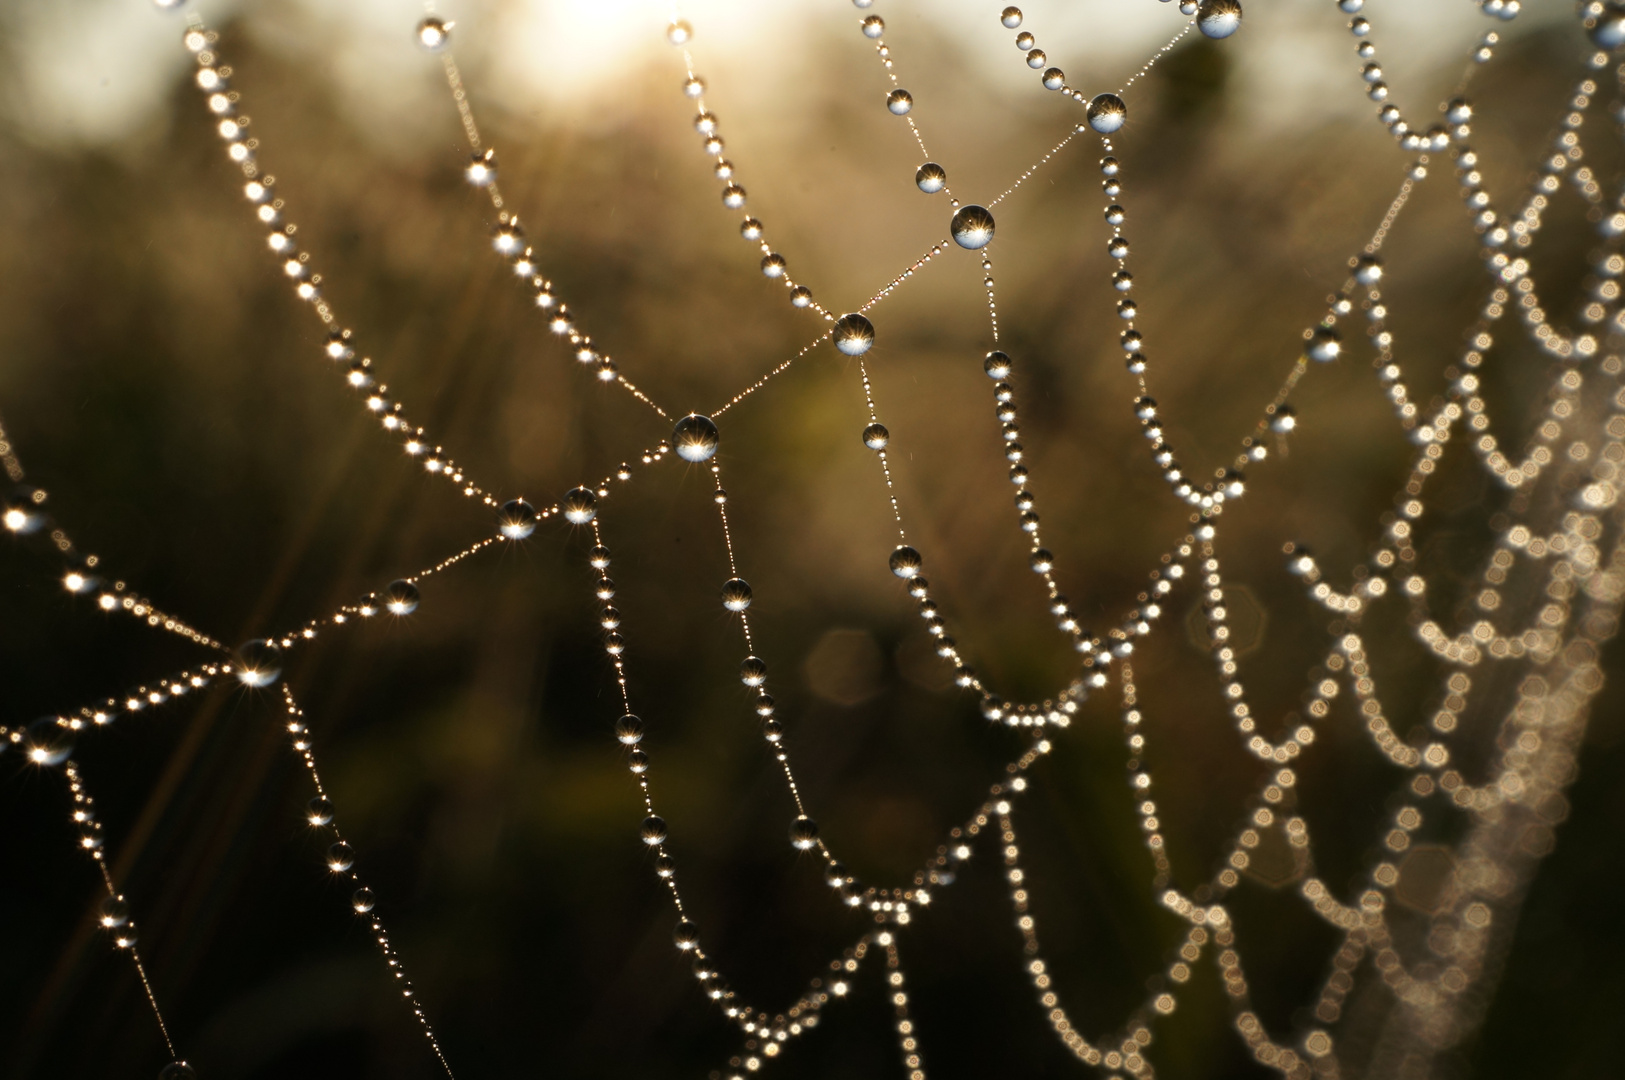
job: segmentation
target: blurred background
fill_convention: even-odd
[[[179,19],[146,3],[12,1],[0,10],[0,418],[58,523],[143,594],[228,643],[293,627],[488,534],[492,518],[408,461],[321,360],[322,329],[270,258],[193,87]],[[550,525],[425,581],[418,613],[328,633],[287,663],[346,833],[458,1076],[702,1076],[738,1048],[670,944],[672,913],[636,831],[642,813],[611,728],[620,710],[601,645],[582,530]],[[654,414],[575,364],[489,248],[491,205],[461,179],[467,151],[437,63],[413,44],[414,4],[268,1],[201,4],[329,299],[406,408],[497,494],[547,503],[670,433]],[[1365,100],[1346,17],[1328,0],[1251,0],[1237,37],[1182,42],[1128,95],[1131,121],[1118,142],[1150,372],[1170,438],[1192,476],[1228,463],[1392,197],[1407,164]],[[418,1078],[438,1071],[301,814],[311,791],[279,728],[276,694],[223,686],[85,738],[75,758],[102,806],[113,864],[141,927],[143,957],[181,1051],[205,1077]],[[507,197],[583,329],[667,410],[710,410],[804,345],[819,328],[760,275],[699,149],[660,4],[511,2],[444,10]],[[822,832],[865,882],[904,884],[1024,744],[954,692],[885,556],[894,541],[855,364],[824,345],[723,418],[721,452],[735,542],[801,784]],[[776,1012],[863,930],[784,837],[792,809],[735,675],[742,643],[715,592],[728,573],[705,470],[675,461],[641,473],[604,506],[633,687],[686,895],[710,951],[744,998]],[[1068,595],[1098,633],[1116,623],[1187,522],[1143,449],[1117,339],[1095,136],[1077,139],[999,208],[992,259],[1040,512]],[[843,1],[688,4],[695,59],[752,207],[795,276],[835,311],[856,307],[946,232],[947,204],[914,188],[917,146],[881,103],[889,83]],[[978,259],[952,249],[872,313],[879,337],[868,359],[904,512],[954,634],[990,685],[1013,699],[1052,696],[1075,670],[1025,561],[981,358],[990,345]],[[1410,456],[1360,343],[1300,384],[1298,433],[1275,445],[1219,534],[1245,682],[1269,732],[1299,703],[1328,637],[1280,553],[1301,540],[1340,583],[1371,549]],[[101,885],[74,843],[61,776],[0,759],[0,1076],[150,1077],[167,1059],[137,979],[94,923]],[[1482,1035],[1444,1062],[1454,1075],[1599,1077],[1620,1061],[1625,722],[1617,677],[1598,699],[1568,821],[1531,891]],[[1088,703],[1017,812],[1046,958],[1072,1017],[1090,1037],[1116,1030],[1166,965],[1181,928],[1154,903],[1111,695]],[[1366,9],[1397,103],[1428,123],[1486,28],[1508,41],[1471,87],[1483,173],[1503,209],[1520,199],[1587,55],[1571,4],[1537,0],[1512,24],[1446,0],[1371,0]],[[916,120],[961,200],[990,200],[1064,135],[1080,111],[1041,90],[988,3],[877,4]],[[995,851],[987,844],[900,943],[929,1075],[1075,1076],[1032,998]],[[1189,591],[1137,655],[1151,765],[1179,886],[1210,878],[1262,773],[1227,720]],[[78,708],[208,658],[65,592],[40,538],[6,538],[0,561],[0,724]],[[1385,297],[1413,396],[1440,393],[1486,285],[1448,162],[1437,162],[1389,239]],[[1383,763],[1343,700],[1298,768],[1320,877],[1346,893],[1365,878],[1402,777]],[[1285,880],[1250,876],[1231,897],[1256,1006],[1278,1039],[1302,1030],[1336,941]],[[1180,25],[1171,3],[1032,0],[1025,26],[1085,93],[1119,87]],[[772,1072],[785,1077],[901,1075],[888,1007],[873,969]],[[1452,445],[1419,534],[1425,570],[1448,583],[1474,576],[1505,500]],[[1257,1077],[1206,960],[1150,1053],[1168,1077]],[[1367,621],[1380,685],[1400,733],[1426,722],[1443,669],[1419,652],[1397,605]],[[1567,188],[1554,202],[1533,257],[1546,309],[1566,319],[1581,293],[1594,234]],[[1505,447],[1521,446],[1544,399],[1548,365],[1508,329],[1486,376]],[[1623,162],[1601,115],[1587,126],[1588,162],[1611,184]],[[1462,823],[1439,813],[1422,838],[1453,841]],[[1492,734],[1500,713],[1486,707],[1464,736]],[[1360,1074],[1358,1025],[1342,1047]]]

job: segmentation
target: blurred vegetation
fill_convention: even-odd
[[[0,415],[57,520],[145,594],[229,642],[291,626],[438,559],[491,529],[489,516],[407,462],[320,361],[318,324],[279,279],[192,90],[178,83],[163,123],[121,148],[67,152],[0,131]],[[343,823],[459,1075],[695,1076],[737,1049],[668,942],[672,915],[635,834],[640,811],[609,727],[619,712],[597,634],[581,531],[549,527],[425,581],[418,614],[328,633],[288,664]],[[274,695],[222,688],[86,740],[80,753],[171,1029],[202,1077],[431,1077],[437,1070],[300,817],[309,782],[283,744]],[[885,568],[890,524],[853,363],[822,347],[723,418],[721,457],[735,538],[801,781],[823,831],[867,882],[905,881],[1021,744],[947,689],[909,602]],[[440,133],[426,149],[388,152],[338,109],[321,66],[257,22],[222,28],[269,167],[346,323],[412,413],[501,495],[548,500],[668,434],[652,413],[578,369],[486,246],[490,207],[461,181],[456,119],[443,98],[421,119]],[[1119,144],[1153,384],[1172,441],[1194,476],[1227,461],[1395,191],[1405,160],[1370,119],[1265,136],[1246,128],[1225,45],[1184,44],[1155,69]],[[782,1008],[860,928],[783,838],[792,810],[734,674],[743,645],[714,596],[727,567],[704,471],[672,462],[640,474],[604,508],[633,684],[688,901],[735,988],[764,1008]],[[722,212],[670,71],[625,73],[641,87],[635,112],[552,116],[481,98],[478,67],[469,74],[509,197],[577,318],[631,378],[669,408],[712,408],[813,337]],[[1093,139],[1078,140],[1001,207],[991,255],[1045,532],[1076,607],[1106,630],[1187,524],[1142,447],[1116,337]],[[1025,563],[980,356],[990,345],[977,260],[952,249],[878,309],[871,368],[905,512],[955,634],[991,682],[1016,698],[1051,695],[1072,670]],[[945,231],[945,205],[912,189],[915,149],[879,107],[882,78],[866,51],[833,36],[808,43],[820,76],[795,86],[795,124],[728,115],[729,90],[713,95],[753,207],[796,274],[833,307],[855,306]],[[153,1076],[164,1053],[137,981],[92,925],[99,884],[72,845],[61,784],[0,758],[0,1073],[17,1078]],[[1409,457],[1361,344],[1295,394],[1301,432],[1276,447],[1220,530],[1228,580],[1254,600],[1257,647],[1242,662],[1257,713],[1273,721],[1298,705],[1326,629],[1281,565],[1284,541],[1307,542],[1337,577],[1368,551]],[[1625,730],[1617,677],[1598,704],[1572,816],[1530,898],[1490,1023],[1455,1066],[1480,1077],[1599,1077],[1617,1068],[1624,950],[1617,933]],[[1153,902],[1110,695],[1088,705],[1018,812],[1048,958],[1067,1007],[1090,1035],[1117,1027],[1163,965],[1178,928]],[[1076,1074],[1031,999],[995,856],[988,844],[902,941],[928,1072],[937,1077]],[[1180,885],[1208,878],[1260,773],[1224,716],[1211,663],[1187,631],[1188,591],[1138,657],[1152,766]],[[196,652],[65,595],[37,547],[10,540],[0,564],[0,723],[76,707],[197,661]],[[1387,298],[1413,396],[1433,397],[1486,288],[1447,162],[1436,162],[1389,242]],[[955,44],[915,43],[917,117],[963,199],[999,190],[1076,118],[1052,96],[1009,99],[956,77]],[[1517,37],[1474,91],[1489,188],[1510,204],[1563,105],[1581,41],[1570,28]],[[1398,780],[1341,706],[1299,769],[1321,876],[1341,889],[1367,867]],[[1290,890],[1248,881],[1233,897],[1251,984],[1271,1030],[1290,1033],[1324,972],[1333,937]],[[891,1078],[900,1066],[873,971],[774,1074]],[[1218,982],[1207,964],[1151,1051],[1163,1076],[1261,1076],[1230,1030]],[[1456,477],[1421,527],[1434,573],[1469,573],[1504,497],[1455,457]],[[1571,311],[1593,234],[1567,191],[1552,208],[1535,257],[1548,310]],[[1439,671],[1395,620],[1373,646],[1399,731],[1424,722]],[[1510,446],[1544,393],[1545,363],[1508,333],[1487,376]],[[1422,80],[1413,103],[1444,97],[1455,69]],[[1621,161],[1591,162],[1611,184]]]

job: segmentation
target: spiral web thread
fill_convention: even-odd
[[[1473,1030],[1487,1003],[1523,895],[1563,818],[1591,703],[1603,684],[1598,652],[1615,634],[1625,593],[1625,523],[1619,503],[1625,422],[1622,362],[1625,194],[1610,202],[1585,159],[1581,135],[1605,78],[1625,85],[1625,67],[1608,51],[1625,45],[1625,13],[1593,2],[1579,16],[1595,43],[1531,188],[1516,211],[1497,210],[1469,144],[1472,107],[1460,96],[1439,107],[1447,122],[1417,129],[1390,103],[1364,17],[1352,20],[1366,90],[1407,159],[1397,194],[1294,364],[1227,466],[1203,483],[1180,472],[1159,421],[1134,303],[1124,297],[1122,343],[1139,390],[1134,408],[1171,492],[1191,509],[1190,531],[1170,544],[1133,608],[1101,639],[1085,632],[1058,591],[1056,558],[1043,546],[1020,441],[1008,359],[987,359],[1032,564],[1082,662],[1077,679],[1050,701],[1006,702],[967,665],[933,600],[891,479],[880,407],[865,365],[857,364],[900,545],[891,558],[946,662],[989,720],[1027,731],[1031,742],[905,887],[869,887],[851,878],[807,814],[760,661],[748,655],[741,672],[798,812],[791,842],[823,859],[834,894],[874,922],[782,1012],[756,1010],[728,987],[685,908],[630,691],[604,511],[617,487],[675,455],[708,462],[729,563],[728,607],[737,609],[746,653],[754,653],[744,585],[719,464],[706,453],[706,427],[687,422],[598,482],[582,484],[541,509],[497,499],[405,414],[328,303],[259,152],[214,34],[193,16],[183,39],[197,61],[195,81],[284,274],[329,333],[323,351],[381,425],[427,473],[496,511],[499,530],[359,601],[235,652],[135,593],[45,515],[43,491],[19,487],[4,509],[8,531],[47,534],[66,588],[204,649],[207,660],[133,691],[0,736],[38,766],[61,769],[71,797],[73,822],[109,896],[100,921],[132,959],[175,1065],[165,1075],[190,1076],[137,952],[135,924],[110,872],[95,803],[70,755],[80,739],[132,712],[161,707],[223,680],[268,687],[299,648],[350,623],[416,608],[418,583],[557,517],[592,529],[601,626],[626,714],[615,728],[643,801],[643,835],[678,916],[674,943],[693,957],[698,984],[742,1037],[739,1050],[715,1076],[744,1077],[785,1053],[843,997],[872,951],[880,953],[903,1066],[910,1080],[925,1080],[925,1056],[909,1005],[900,941],[979,843],[998,847],[1033,992],[1057,1037],[1079,1060],[1115,1076],[1151,1077],[1153,1028],[1174,1010],[1196,963],[1208,958],[1220,972],[1237,1032],[1258,1062],[1292,1079],[1345,1075],[1336,1037],[1343,1003],[1363,980],[1381,980],[1392,995],[1365,1074],[1420,1077]],[[1329,648],[1308,677],[1306,719],[1276,742],[1259,733],[1232,646],[1217,542],[1221,515],[1247,491],[1241,469],[1266,461],[1266,433],[1291,430],[1290,394],[1318,361],[1338,358],[1356,307],[1364,313],[1380,386],[1414,452],[1411,471],[1366,563],[1343,571],[1353,584],[1341,590],[1308,551],[1286,544],[1289,569],[1329,616]],[[1186,925],[1183,939],[1150,996],[1115,1028],[1088,1036],[1062,1002],[1043,958],[1016,820],[1032,766],[1051,751],[1088,695],[1116,695],[1157,901]],[[1200,599],[1224,700],[1244,750],[1271,767],[1218,869],[1199,890],[1175,890],[1145,756],[1147,740],[1132,660],[1136,641],[1157,631],[1169,596],[1189,586]],[[1488,274],[1487,294],[1441,398],[1424,406],[1409,397],[1382,295],[1382,244],[1415,188],[1448,152]],[[1316,875],[1310,824],[1299,814],[1294,760],[1310,750],[1336,696],[1352,694],[1371,742],[1393,767],[1399,799],[1364,887],[1342,897]],[[1268,1031],[1250,1005],[1242,939],[1224,903],[1264,844],[1288,851],[1303,902],[1342,935],[1306,1029],[1290,1039]],[[1451,441],[1465,442],[1481,470],[1511,493],[1506,522],[1479,571],[1478,622],[1457,628],[1433,616],[1412,538],[1430,480]],[[499,220],[493,246],[582,365],[670,420],[673,415],[632,384],[577,324],[504,201],[449,45],[451,27],[429,14],[417,35],[440,59],[472,155],[468,179],[487,190]],[[1602,243],[1579,331],[1565,331],[1542,309],[1527,258],[1544,212],[1565,184],[1587,203]],[[1365,613],[1381,603],[1406,605],[1418,645],[1446,665],[1427,734],[1406,740],[1391,727],[1361,628]],[[440,1066],[453,1072],[338,827],[299,701],[281,686],[289,744],[312,780],[311,827],[331,833],[328,869],[356,884],[353,901]],[[1496,333],[1526,335],[1552,360],[1547,412],[1520,460],[1498,441],[1479,385]],[[1429,815],[1456,815],[1465,826],[1429,916],[1405,915],[1395,902],[1418,830]],[[793,279],[759,221],[746,217],[741,232],[762,251],[762,266],[820,326],[819,336],[713,411],[718,417],[828,339],[850,343],[855,330]],[[675,9],[666,36],[680,50],[701,133],[731,209],[745,202],[689,48],[694,32]],[[1468,709],[1500,712],[1491,761],[1476,783],[1452,765]],[[1106,130],[1101,140],[1116,285],[1130,290],[1121,201],[1124,171]],[[1112,127],[1109,111],[1046,68],[1042,84],[1088,108],[1088,118],[1014,181],[999,202],[1072,141]],[[858,310],[866,315],[940,256],[953,241],[937,241]],[[897,68],[878,13],[859,17],[894,88]],[[1238,5],[1209,0],[1121,91],[1199,23]],[[13,486],[24,481],[23,464],[0,427],[0,460]],[[1500,42],[1492,30],[1478,42],[1458,95]],[[1474,680],[1517,687],[1510,699],[1475,704]],[[1403,918],[1423,919],[1425,948],[1405,948],[1396,929]],[[998,341],[992,260],[982,254],[992,339]],[[1518,10],[1510,0],[1483,0],[1485,15],[1509,20]],[[910,116],[909,135],[924,152],[926,136]],[[1356,14],[1361,0],[1327,5]]]

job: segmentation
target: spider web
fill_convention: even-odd
[[[428,475],[490,512],[497,529],[355,602],[234,650],[121,580],[50,518],[2,429],[0,453],[14,492],[3,522],[12,533],[46,539],[67,590],[199,647],[208,660],[29,726],[0,731],[32,764],[60,770],[72,794],[75,828],[108,893],[101,922],[135,967],[180,1077],[186,1038],[169,1027],[141,959],[131,908],[113,876],[97,807],[72,752],[117,720],[232,681],[274,696],[313,790],[309,823],[329,834],[328,869],[347,883],[410,1012],[447,1076],[455,1074],[338,823],[343,794],[324,787],[305,712],[281,670],[346,625],[415,612],[421,584],[559,520],[589,534],[600,627],[624,713],[614,729],[640,793],[643,841],[673,906],[675,947],[692,958],[698,989],[738,1031],[739,1049],[715,1075],[735,1078],[763,1070],[836,1012],[860,972],[880,966],[904,1072],[923,1080],[929,1064],[905,973],[909,929],[930,914],[978,850],[1001,857],[1025,971],[1044,1019],[1071,1054],[1110,1075],[1154,1076],[1154,1031],[1170,1021],[1197,964],[1213,963],[1225,987],[1236,1032],[1257,1062],[1289,1078],[1348,1074],[1338,1029],[1347,999],[1367,980],[1392,992],[1363,1074],[1423,1075],[1476,1028],[1491,993],[1521,900],[1562,819],[1591,702],[1603,684],[1599,650],[1614,636],[1625,588],[1625,553],[1615,476],[1625,455],[1625,398],[1617,355],[1625,215],[1587,163],[1582,135],[1607,77],[1623,78],[1608,50],[1587,55],[1532,187],[1515,206],[1489,191],[1471,141],[1473,113],[1463,87],[1439,108],[1446,122],[1426,125],[1390,106],[1378,59],[1362,54],[1364,86],[1401,151],[1396,194],[1276,390],[1210,480],[1180,468],[1155,400],[1155,327],[1140,331],[1125,230],[1135,159],[1114,143],[1113,115],[1142,76],[1202,20],[1224,15],[1225,5],[1208,3],[1111,98],[1076,92],[1034,47],[1022,50],[1045,91],[1074,101],[1076,119],[986,207],[993,212],[1074,141],[1101,142],[1107,242],[1120,292],[1118,339],[1138,390],[1132,404],[1154,464],[1190,517],[1188,532],[1169,537],[1134,605],[1095,636],[1058,590],[1067,565],[1047,548],[1020,425],[1020,362],[1000,353],[994,246],[980,252],[993,350],[984,359],[1030,567],[1042,582],[1056,626],[1078,657],[1077,677],[1045,699],[1013,700],[978,673],[927,579],[932,552],[915,546],[888,456],[896,453],[866,354],[884,335],[883,304],[959,248],[949,235],[921,241],[920,253],[850,312],[825,304],[772,243],[772,227],[749,215],[748,164],[730,162],[701,77],[696,32],[676,14],[666,33],[678,52],[724,205],[739,213],[759,267],[816,326],[804,345],[711,408],[688,418],[631,381],[638,364],[605,354],[570,307],[500,190],[501,164],[483,140],[443,23],[431,16],[416,33],[440,59],[470,153],[467,179],[488,194],[497,221],[491,245],[588,376],[626,393],[673,434],[536,508],[479,481],[396,397],[334,309],[281,191],[268,173],[219,37],[193,17],[183,41],[198,63],[193,80],[283,275],[325,328],[324,356],[383,428]],[[729,517],[750,512],[723,485],[724,416],[806,358],[833,346],[853,358],[868,412],[864,441],[874,451],[898,534],[888,559],[954,681],[988,720],[1027,737],[978,805],[908,880],[870,885],[849,873],[798,783],[774,697],[778,666],[755,659],[747,551],[736,551]],[[721,599],[741,628],[741,670],[773,764],[795,805],[789,843],[822,859],[832,896],[866,918],[864,929],[788,1004],[747,1002],[706,947],[702,917],[686,907],[660,806],[657,739],[646,739],[630,672],[637,632],[614,603],[616,492],[673,470],[674,457],[709,471],[729,567]],[[1306,548],[1286,543],[1283,561],[1328,619],[1328,645],[1306,679],[1305,707],[1283,725],[1261,718],[1251,704],[1218,545],[1250,482],[1296,425],[1290,402],[1300,382],[1348,352],[1362,329],[1376,353],[1376,374],[1414,460],[1365,563],[1330,572]],[[1149,857],[1151,897],[1182,924],[1182,939],[1144,1003],[1116,1021],[1091,1023],[1068,1007],[1044,958],[1033,905],[1045,882],[1026,868],[1019,829],[1040,764],[1067,737],[1086,700],[1113,700],[1130,756],[1130,795]],[[1155,753],[1137,652],[1165,628],[1180,597],[1193,597],[1238,747],[1265,768],[1244,822],[1212,875],[1196,888],[1178,888],[1149,760]],[[1412,394],[1386,317],[1384,243],[1420,183],[1442,184],[1452,163],[1487,272],[1484,301],[1445,373],[1447,392],[1424,406]],[[1341,699],[1351,699],[1370,742],[1391,767],[1397,796],[1362,888],[1340,891],[1319,876],[1299,771]],[[1246,876],[1287,883],[1341,939],[1323,984],[1307,1004],[1314,1021],[1289,1035],[1269,1030],[1252,1003],[1244,960],[1248,945],[1225,902]],[[1478,567],[1470,623],[1439,611],[1415,541],[1447,449],[1465,443],[1482,473],[1511,494],[1493,546]],[[1586,203],[1601,240],[1591,298],[1570,330],[1545,311],[1528,258],[1546,210],[1566,187]],[[1549,358],[1547,407],[1528,446],[1514,455],[1491,419],[1483,384],[1497,338],[1522,334]],[[1379,690],[1374,620],[1402,607],[1417,650],[1444,665],[1426,729],[1401,735]],[[863,4],[861,34],[875,50],[910,138],[929,162],[929,128],[903,106],[905,62],[887,45],[882,8]],[[1625,42],[1620,13],[1593,3],[1580,16],[1598,47]],[[1452,818],[1454,842],[1420,841],[1425,821]],[[1492,30],[1475,47],[1474,64],[1491,62],[1500,39]],[[1489,0],[1485,14],[1511,19],[1517,7]]]

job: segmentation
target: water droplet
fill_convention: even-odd
[[[889,441],[889,431],[885,426],[877,422],[869,425],[863,429],[862,438],[865,445],[871,449],[876,450],[884,449]]]
[[[694,951],[699,945],[699,928],[691,921],[685,919],[678,922],[673,932],[673,942],[680,951]]]
[[[960,208],[954,215],[951,221],[951,233],[954,240],[961,247],[972,250],[983,248],[993,239],[995,227],[993,215],[984,207],[973,203]]]
[[[130,909],[128,903],[120,897],[109,897],[103,901],[100,907],[99,923],[103,928],[111,929],[126,925],[130,917]]]
[[[1027,52],[1026,61],[1029,67],[1035,70],[1042,68],[1047,64],[1047,57],[1043,50],[1035,48]]]
[[[177,10],[184,2],[184,0],[153,0],[154,6],[162,10]]]
[[[870,320],[860,313],[848,313],[836,321],[833,332],[833,343],[840,352],[850,356],[859,356],[868,352],[875,341],[875,330]]]
[[[608,568],[611,563],[609,550],[601,545],[597,545],[589,551],[589,564],[596,569],[602,570]]]
[[[277,646],[263,639],[254,639],[242,645],[238,651],[237,677],[244,686],[263,687],[273,684],[280,676],[282,669],[282,653]]]
[[[803,815],[797,817],[790,826],[789,835],[792,846],[798,850],[805,851],[810,850],[817,845],[818,828],[815,822],[809,817]]]
[[[783,277],[787,271],[787,263],[783,256],[775,252],[765,255],[761,261],[760,268],[763,275],[769,278],[775,279]]]
[[[339,841],[329,846],[327,854],[327,864],[330,870],[337,873],[348,871],[354,865],[355,857],[353,849],[347,842]]]
[[[743,238],[749,241],[756,241],[762,234],[762,223],[756,219],[748,217],[741,223],[740,231]]]
[[[411,614],[419,606],[420,598],[419,590],[413,583],[402,579],[390,583],[384,590],[383,598],[385,606],[390,613],[399,616]]]
[[[487,150],[483,153],[473,155],[470,163],[465,169],[465,177],[469,183],[477,187],[485,187],[495,182],[497,175],[497,164],[494,150]]]
[[[1029,32],[1024,32],[1017,35],[1015,42],[1016,47],[1024,52],[1033,48],[1036,44],[1036,40],[1033,34]]]
[[[174,1062],[166,1066],[160,1071],[159,1080],[196,1080],[195,1070],[183,1061],[181,1062]]]
[[[947,180],[946,173],[942,166],[934,162],[927,162],[919,167],[916,173],[915,182],[921,191],[928,194],[932,194],[942,191],[946,186]]]
[[[372,911],[375,906],[375,895],[369,887],[361,887],[352,894],[352,907],[358,913],[364,914]]]
[[[667,837],[667,827],[663,819],[659,816],[651,815],[644,820],[641,827],[641,836],[644,843],[650,846],[656,846],[664,842]]]
[[[1596,21],[1588,30],[1589,35],[1594,43],[1605,49],[1614,50],[1625,46],[1625,6],[1615,3],[1608,3],[1596,17]]]
[[[1023,18],[1023,14],[1019,8],[1014,6],[1009,6],[1003,9],[1000,18],[1001,24],[1008,29],[1015,29],[1021,25]]]
[[[644,736],[644,725],[640,718],[631,714],[625,714],[616,721],[615,730],[617,740],[624,745],[631,746],[640,742]]]
[[[534,532],[537,522],[537,515],[534,507],[524,500],[516,499],[504,503],[498,514],[499,533],[508,540],[519,540],[527,538]]]
[[[746,202],[746,192],[742,186],[730,183],[723,189],[722,198],[724,205],[732,209],[741,208]],[[756,230],[758,237],[760,234],[760,228],[759,223]]]
[[[1354,275],[1357,282],[1367,286],[1374,285],[1382,278],[1384,270],[1383,263],[1379,258],[1369,255],[1364,255],[1358,259],[1354,268]]]
[[[1013,366],[1011,358],[1004,352],[996,350],[988,353],[984,361],[984,372],[991,378],[998,380],[1006,379],[1011,373]]]
[[[1306,345],[1306,354],[1310,359],[1320,362],[1329,362],[1337,359],[1341,353],[1341,337],[1334,328],[1326,326],[1316,327]]]
[[[686,461],[697,463],[709,460],[716,454],[719,443],[719,430],[708,416],[692,413],[678,421],[673,430],[671,445],[679,457]]]
[[[419,44],[429,51],[438,52],[445,48],[450,41],[451,24],[432,16],[419,23],[416,33]]]
[[[578,486],[567,493],[563,501],[563,514],[568,521],[574,524],[584,524],[589,522],[595,517],[597,498],[591,490]]]
[[[668,25],[666,35],[669,43],[675,46],[682,46],[692,39],[693,29],[689,23],[683,20],[675,20]]]
[[[636,775],[641,775],[648,770],[648,756],[641,750],[634,749],[628,754],[627,761],[629,770]]]
[[[1127,257],[1130,251],[1129,244],[1126,238],[1118,236],[1108,241],[1108,254],[1115,259],[1123,259]]]
[[[1060,90],[1065,83],[1065,76],[1063,70],[1052,67],[1045,70],[1042,75],[1042,83],[1048,90]]]
[[[811,290],[804,286],[797,285],[791,289],[790,298],[792,305],[798,308],[805,308],[811,306],[813,301]]]
[[[861,29],[864,36],[874,39],[878,39],[883,35],[885,28],[884,20],[879,15],[871,15],[862,20]]]
[[[740,677],[743,684],[749,687],[760,687],[765,683],[768,669],[765,661],[753,656],[747,656],[742,662],[740,668]]]
[[[1243,14],[1240,0],[1201,0],[1197,13],[1197,24],[1200,31],[1210,39],[1221,39],[1229,37],[1239,29]]]
[[[905,115],[911,110],[913,102],[912,95],[905,89],[900,88],[892,90],[887,96],[886,105],[889,111],[895,115]]]
[[[919,575],[923,566],[921,557],[917,550],[908,545],[899,545],[891,554],[889,558],[889,567],[896,576],[906,579],[913,578]]]
[[[1295,430],[1297,423],[1295,412],[1290,406],[1282,405],[1276,409],[1269,422],[1270,429],[1276,433],[1285,434]]]
[[[1030,557],[1030,567],[1036,573],[1042,574],[1050,572],[1054,566],[1054,556],[1046,549],[1041,548],[1034,551]]]
[[[723,605],[727,610],[735,612],[742,612],[749,608],[752,602],[752,591],[748,583],[739,578],[728,579],[722,588],[721,593]]]
[[[313,826],[325,826],[333,820],[335,813],[335,808],[331,801],[323,796],[317,796],[308,801],[306,820]]]
[[[653,863],[655,871],[661,879],[671,879],[675,874],[675,860],[668,854],[663,853],[656,856]]]
[[[1095,97],[1088,106],[1087,117],[1089,125],[1096,131],[1103,134],[1111,134],[1121,129],[1126,122],[1127,116],[1126,104],[1119,96],[1109,93],[1104,93]]]

